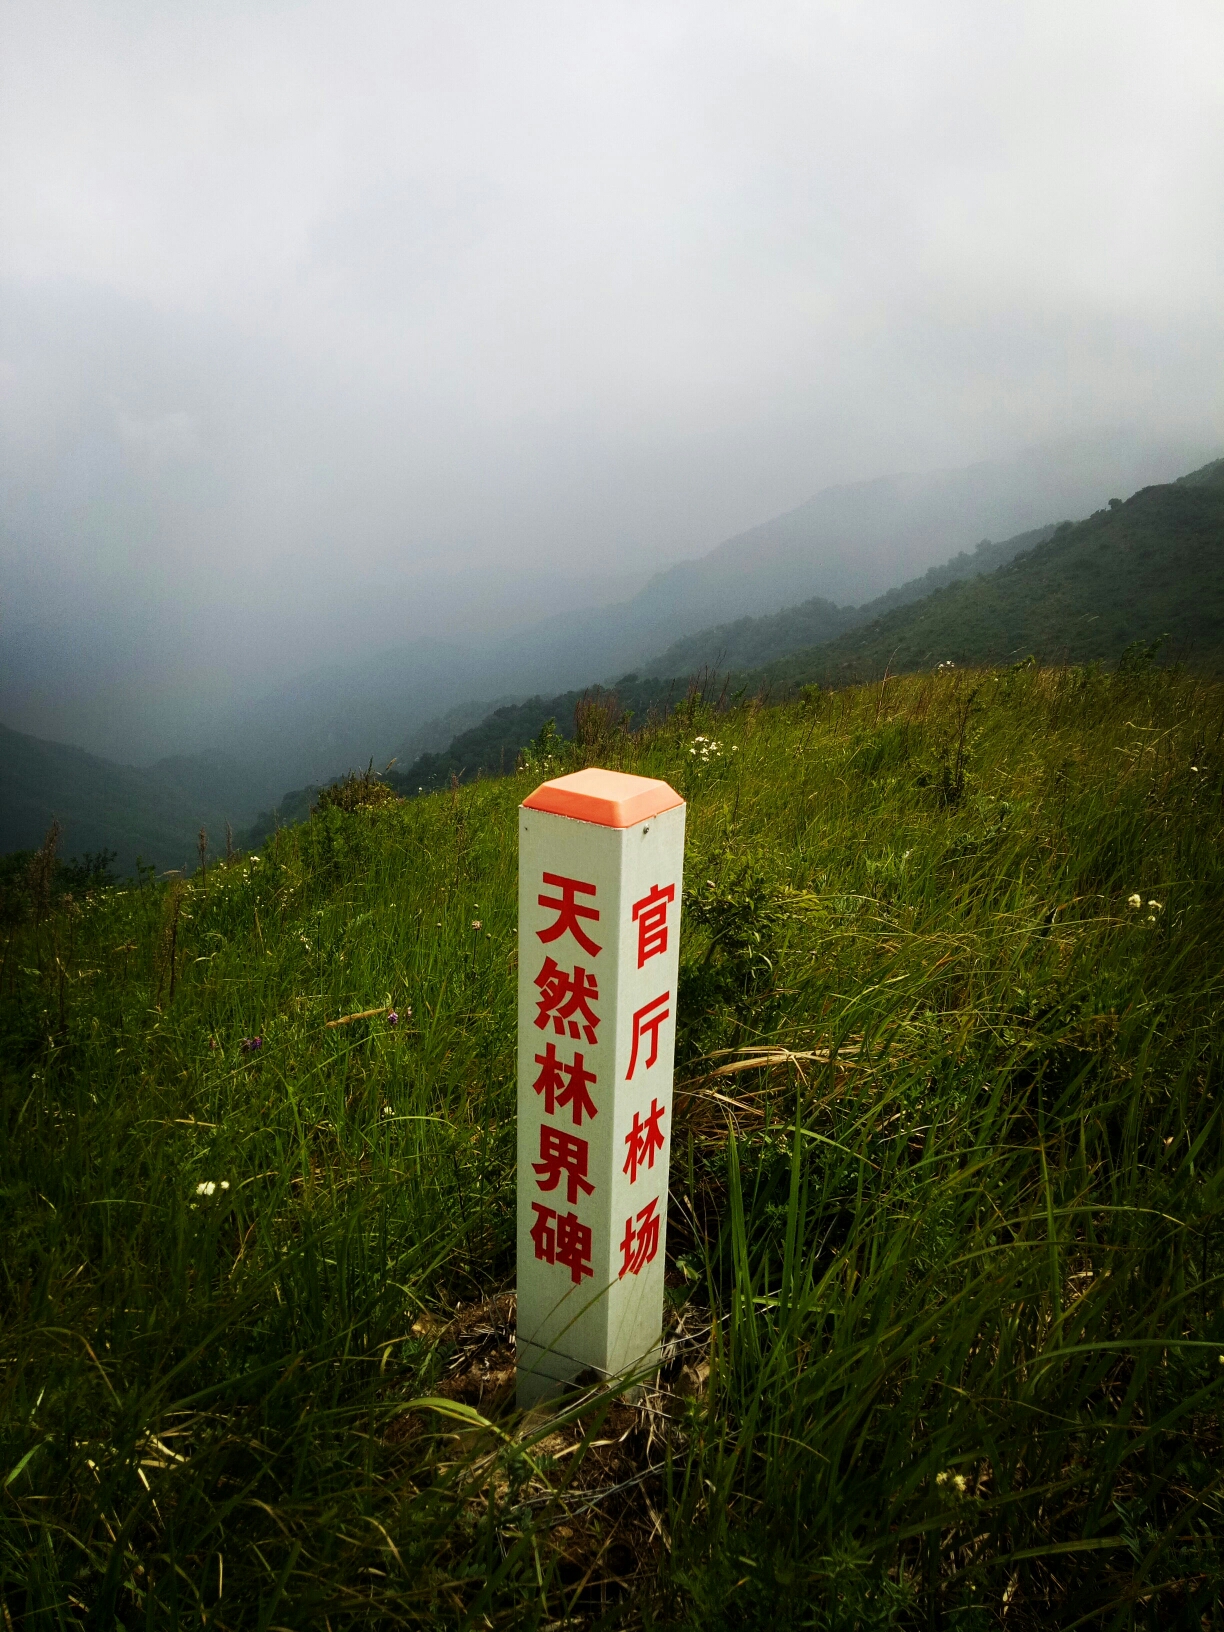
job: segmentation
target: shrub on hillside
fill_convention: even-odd
[[[730,869],[716,863],[708,867],[720,877],[700,877],[707,867],[690,863],[692,881],[684,889],[685,956],[680,973],[678,998],[679,1018],[678,1048],[683,1059],[760,1036],[780,997],[776,974],[781,932],[785,914],[780,889],[756,860],[749,857]]]
[[[607,693],[595,688],[581,697],[575,707],[575,742],[587,756],[607,749],[613,739],[624,734],[632,717],[623,710],[615,690]]]
[[[114,869],[118,853],[105,849],[63,861],[56,856],[59,834],[58,824],[53,824],[40,850],[14,851],[0,858],[0,924],[11,926],[21,922],[31,910],[42,917],[54,902],[67,895],[83,895],[115,884],[117,879]]]
[[[383,781],[381,774],[373,772],[372,761],[366,771],[361,773],[352,770],[342,779],[319,790],[312,812],[334,809],[347,813],[386,805],[397,802],[400,796]]]

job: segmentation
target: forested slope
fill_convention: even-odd
[[[952,559],[862,605],[838,606],[826,598],[816,597],[767,617],[746,617],[702,631],[678,641],[644,667],[648,673],[668,676],[692,673],[707,667],[736,670],[751,669],[828,640],[873,621],[896,607],[922,599],[943,586],[992,571],[1054,535],[1054,525],[1035,529],[1001,542],[981,541],[972,552],[962,551]]]
[[[1114,661],[1134,642],[1164,641],[1164,653],[1216,674],[1224,667],[1224,459],[1175,483],[1146,488],[1077,524],[1062,524],[1050,539],[987,576],[949,586],[823,644],[764,667],[759,678],[770,688],[809,681],[840,683],[952,661],[960,665],[1011,662],[1033,655],[1039,663]]]
[[[40,844],[52,819],[62,826],[61,855],[112,850],[122,871],[132,871],[138,855],[161,868],[179,866],[194,858],[199,829],[205,825],[222,844],[225,816],[241,808],[234,770],[219,756],[166,759],[146,768],[119,764],[66,744],[48,741],[0,726],[0,853],[33,848]]]
[[[1132,643],[1161,643],[1165,658],[1181,658],[1211,674],[1224,670],[1224,458],[1171,483],[1149,487],[1081,521],[1033,531],[995,545],[987,542],[861,608],[838,608],[820,598],[772,616],[719,626],[674,644],[653,666],[655,674],[625,676],[613,686],[594,685],[497,708],[439,752],[421,754],[411,765],[386,776],[395,790],[410,795],[513,770],[518,754],[552,724],[560,737],[582,736],[575,714],[583,707],[594,736],[667,712],[695,689],[714,705],[754,693],[781,698],[805,683],[838,684],[950,662],[963,665],[1009,663],[1032,655],[1039,663],[1117,661]],[[276,827],[307,816],[314,789],[287,793],[278,811],[263,814],[248,838],[257,843]],[[982,563],[1001,557],[1004,565],[983,572]],[[813,633],[818,639],[800,650],[796,643]],[[841,625],[841,632],[820,642],[821,635]]]

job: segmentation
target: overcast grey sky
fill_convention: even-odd
[[[1217,0],[1013,0],[848,0],[837,4],[651,0],[596,4],[445,0],[191,0],[7,0],[0,18],[0,634],[33,624],[123,631],[189,684],[201,665],[228,664],[240,679],[332,653],[363,627],[372,639],[474,629],[530,565],[542,614],[598,581],[687,557],[835,482],[1007,455],[1028,444],[1127,424],[1144,436],[1224,445],[1224,9]]]

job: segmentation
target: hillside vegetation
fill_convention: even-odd
[[[1042,528],[963,552],[863,605],[839,607],[825,597],[865,570],[855,540],[903,570],[985,514],[1022,514],[1020,483],[1029,467],[1017,463],[1000,489],[994,467],[831,489],[791,514],[725,543],[702,563],[685,563],[658,577],[631,602],[559,616],[474,653],[423,643],[304,675],[275,696],[250,701],[228,728],[246,757],[179,755],[142,770],[0,729],[0,850],[30,848],[52,817],[61,822],[69,850],[115,850],[128,873],[140,854],[161,868],[181,865],[203,824],[216,839],[227,819],[245,826],[285,781],[276,767],[310,764],[312,780],[285,793],[253,822],[251,842],[307,815],[321,782],[341,772],[354,740],[399,760],[390,783],[406,793],[505,771],[551,718],[562,736],[573,736],[577,703],[608,692],[596,679],[632,662],[639,671],[616,684],[620,706],[641,720],[670,706],[695,675],[731,677],[728,694],[759,689],[776,696],[808,682],[835,683],[947,661],[993,662],[1030,654],[1055,660],[1117,659],[1128,644],[1171,636],[1169,650],[1215,672],[1224,646],[1224,592],[1220,582],[1222,460],[1167,487],[1145,489],[1116,513],[1103,512],[1042,545],[1052,529]],[[728,609],[771,606],[820,582],[824,594],[767,616],[694,627]],[[497,708],[472,702],[472,696],[524,695],[535,694]],[[568,675],[570,690],[556,693],[543,681]],[[991,570],[1021,553],[1010,576]],[[1051,491],[1080,493],[1082,477]],[[695,628],[660,653],[662,640]],[[840,549],[848,579],[833,568]],[[1151,497],[1178,491],[1182,503]]]
[[[840,607],[820,596],[766,617],[745,618],[702,631],[672,644],[665,652],[643,666],[649,673],[660,675],[692,674],[707,668],[725,671],[748,671],[786,655],[833,639],[838,635],[879,618],[892,609],[921,599],[949,584],[989,572],[1051,537],[1054,531],[1053,525],[1029,531],[1000,543],[982,540],[972,552],[963,551],[948,561],[862,605]]]
[[[676,642],[640,676],[630,676],[612,689],[613,707],[627,698],[637,718],[672,707],[694,686],[711,699],[753,695],[782,698],[809,684],[840,685],[947,663],[978,664],[1024,659],[1116,663],[1137,643],[1212,673],[1224,668],[1224,459],[1172,484],[1145,489],[1080,523],[1040,529],[998,544],[983,544],[861,608],[838,608],[820,598],[767,618],[743,619]],[[502,707],[454,739],[447,750],[421,756],[395,783],[403,792],[428,791],[480,775],[500,775],[551,719],[560,735],[573,738],[577,705],[609,700],[609,689],[596,687]],[[309,809],[309,790],[287,796],[279,819],[300,819]],[[254,831],[261,839],[276,823],[269,814]]]
[[[951,470],[900,474],[825,488],[795,508],[728,539],[700,559],[682,562],[657,574],[635,600],[643,612],[661,620],[669,639],[746,614],[760,616],[819,594],[837,603],[856,605],[884,593],[981,538],[1006,539],[1058,518],[1086,516],[1113,493],[1125,494],[1154,481],[1165,481],[1207,453],[1203,451],[1145,456],[1133,445],[1086,438],[1029,450],[1012,459],[979,463]],[[645,654],[628,658],[620,667],[643,666]]]
[[[432,792],[485,775],[501,776],[515,769],[521,750],[538,738],[545,757],[549,741],[604,733],[610,722],[619,727],[666,711],[688,690],[686,681],[645,679],[628,674],[612,689],[596,686],[551,697],[535,696],[523,702],[503,705],[454,737],[447,748],[420,753],[405,770],[390,766],[378,775],[387,788],[406,796]],[[260,844],[279,827],[306,819],[320,797],[321,788],[312,786],[286,793],[275,811],[262,812],[246,836],[247,843]]]
[[[1224,458],[1174,483],[1146,488],[1077,524],[1062,523],[1051,538],[990,574],[943,588],[924,600],[893,611],[812,650],[764,667],[760,677],[769,687],[811,681],[840,683],[952,661],[959,663],[993,663],[1035,656],[1038,661],[1115,661],[1132,643],[1165,640],[1167,653],[1216,674],[1224,667]]]
[[[972,554],[965,552],[862,607],[840,607],[818,597],[768,617],[748,618],[707,629],[674,643],[661,656],[646,664],[647,674],[628,674],[611,686],[595,684],[556,695],[539,695],[499,706],[455,732],[448,744],[414,755],[407,766],[388,771],[387,784],[406,794],[430,792],[482,775],[501,775],[514,768],[519,752],[551,726],[567,740],[581,734],[577,721],[581,710],[611,710],[639,723],[665,714],[687,694],[694,680],[715,699],[726,696],[730,685],[742,693],[754,683],[750,668],[811,646],[930,593],[936,587],[985,572],[1049,537],[1054,529],[1048,526],[995,545],[984,539]],[[279,826],[305,819],[320,790],[315,785],[287,792],[275,810],[262,812],[246,837],[250,843],[260,843]]]
[[[1219,1107],[1224,969],[1224,686],[1176,674],[1027,669],[915,676],[716,715],[697,699],[637,734],[614,722],[506,777],[406,801],[351,789],[255,853],[166,884],[10,900],[0,971],[0,1605],[12,1626],[380,1627],[1007,1628],[1209,1624],[1223,1592],[1224,1138]],[[664,1370],[635,1401],[598,1387],[526,1419],[512,1410],[516,806],[538,779],[586,760],[669,779],[689,800]]]
[[[40,739],[0,727],[0,854],[38,846],[52,818],[61,823],[65,853],[113,851],[123,872],[134,872],[139,855],[163,868],[179,867],[194,854],[199,828],[206,825],[224,846],[224,820],[246,810],[239,770],[222,756],[171,757],[145,768],[118,764],[68,745]]]

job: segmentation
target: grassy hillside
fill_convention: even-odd
[[[239,773],[221,756],[172,757],[147,768],[120,765],[68,745],[43,740],[0,727],[0,853],[33,848],[39,844],[53,818],[63,829],[61,848],[66,855],[113,850],[123,871],[133,873],[138,855],[160,869],[178,867],[194,857],[200,826],[210,828],[213,842],[224,845],[224,823],[228,814],[238,821],[245,813]]]
[[[594,1388],[549,1416],[513,1412],[515,811],[538,772],[349,812],[334,806],[207,876],[28,907],[0,951],[0,1597],[12,1626],[404,1627],[1013,1628],[1209,1624],[1223,1593],[1224,1143],[1220,1114],[1224,986],[1224,687],[1182,675],[1026,671],[918,676],[714,716],[695,702],[638,736],[611,730],[591,749],[554,747],[555,770],[590,759],[671,780],[689,800],[665,1367],[637,1403]]]
[[[1135,641],[1150,643],[1167,636],[1166,652],[1214,673],[1224,668],[1224,459],[1175,483],[1147,488],[1077,524],[1062,524],[1051,539],[987,576],[950,586],[911,606],[899,608],[808,653],[797,654],[764,669],[763,679],[772,686],[815,680],[840,683],[947,662],[976,663],[1011,661],[1033,654],[1039,661],[1114,661]]]

